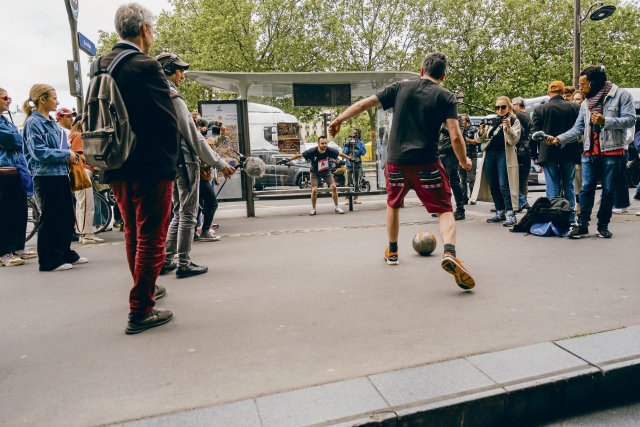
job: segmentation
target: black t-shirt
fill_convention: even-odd
[[[457,119],[457,104],[454,94],[437,84],[425,78],[393,83],[376,94],[384,110],[394,108],[394,116],[390,136],[388,150],[388,162],[396,164],[420,164],[436,162],[438,158],[438,150],[439,130],[443,122],[448,118]]]
[[[324,153],[321,153],[317,147],[313,148],[309,149],[302,153],[303,157],[307,160],[311,162],[311,171],[317,175],[326,173],[330,171],[330,166],[329,159],[337,159],[339,156],[339,152],[335,149],[328,147]]]

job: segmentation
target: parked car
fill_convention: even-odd
[[[265,150],[253,150],[251,156],[259,157],[266,163],[266,173],[260,178],[256,178],[254,186],[256,190],[262,190],[268,187],[296,186],[300,188],[304,187],[306,181],[308,181],[310,176],[310,165],[302,159],[295,160],[287,165],[282,162],[292,156],[285,154],[281,154],[277,151]]]

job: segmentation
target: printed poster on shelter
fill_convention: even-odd
[[[216,152],[222,156],[228,162],[231,160],[237,160],[238,157],[236,153],[239,151],[239,137],[237,103],[207,103],[202,105],[202,116],[210,122],[218,122],[222,124],[220,129],[222,138],[216,138],[217,142],[214,148]]]
[[[278,144],[278,149],[280,153],[287,154],[296,154],[300,152],[300,143],[301,139],[300,132],[300,127],[298,123],[286,123],[280,122],[277,124]]]

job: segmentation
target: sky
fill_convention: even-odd
[[[64,0],[0,0],[2,21],[0,43],[0,51],[4,56],[0,68],[0,87],[6,89],[13,100],[10,108],[12,112],[27,99],[30,87],[36,83],[48,83],[56,89],[60,106],[69,108],[76,107],[76,98],[70,95],[66,61],[73,59],[70,28]],[[97,46],[99,30],[114,32],[115,28],[113,23],[115,12],[118,6],[129,1],[123,0],[79,0],[78,30]],[[157,15],[163,10],[172,10],[168,0],[138,0],[137,2],[146,7]],[[88,79],[86,75],[89,69],[88,55],[81,51],[79,55],[83,81],[83,91],[88,87]]]

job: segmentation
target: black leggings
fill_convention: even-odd
[[[203,212],[202,232],[205,233],[211,226],[216,211],[218,207],[218,203],[214,189],[210,181],[208,181],[201,179],[199,186],[199,202]]]

